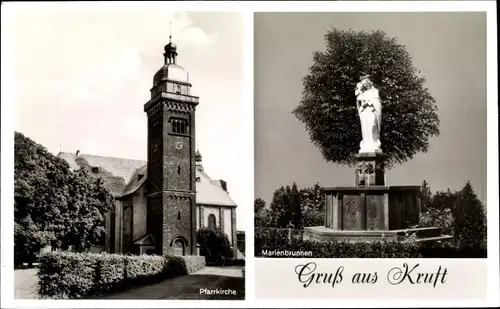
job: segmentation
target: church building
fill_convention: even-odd
[[[225,233],[233,247],[234,257],[242,257],[237,248],[236,213],[236,205],[229,195],[226,181],[211,179],[203,170],[202,157],[195,145],[195,111],[200,99],[191,94],[191,85],[188,74],[183,67],[177,64],[177,48],[171,41],[165,46],[164,64],[154,76],[150,100],[144,104],[144,111],[147,115],[148,136],[147,141],[147,161],[134,160],[85,154],[78,151],[74,153],[60,152],[57,156],[68,162],[72,169],[86,168],[92,175],[102,178],[115,199],[114,207],[106,217],[106,251],[112,253],[152,254],[167,255],[197,255],[196,231],[203,227],[217,227]]]

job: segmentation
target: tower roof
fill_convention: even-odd
[[[185,69],[181,66],[177,64],[177,58],[178,54],[177,51],[177,47],[172,41],[172,37],[170,34],[169,38],[169,42],[164,48],[164,65],[157,72],[154,76],[153,86],[155,86],[165,79],[188,83],[189,81],[189,75]]]
[[[199,150],[199,148],[196,152],[195,157],[196,162],[200,162],[200,164],[202,160],[202,156]]]

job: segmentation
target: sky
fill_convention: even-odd
[[[325,51],[324,35],[331,28],[360,31],[383,30],[390,37],[396,37],[399,43],[406,46],[415,66],[427,79],[426,86],[436,100],[440,122],[440,135],[431,139],[428,152],[417,154],[412,160],[386,171],[388,185],[420,185],[425,179],[433,192],[440,190],[460,190],[469,179],[475,191],[482,202],[486,201],[486,14],[474,12],[438,13],[337,13],[255,13],[254,18],[254,47],[255,195],[269,202],[274,191],[281,185],[290,185],[295,181],[299,188],[314,185],[317,181],[323,186],[353,185],[354,170],[324,161],[318,148],[311,143],[304,125],[290,113],[301,101],[302,81],[312,63],[313,51]]]
[[[14,128],[44,146],[54,154],[63,151],[125,158],[147,160],[147,116],[142,107],[150,98],[154,74],[163,64],[163,47],[168,43],[171,23],[171,33],[178,52],[177,62],[188,71],[192,85],[192,94],[201,97],[196,113],[196,141],[202,154],[205,171],[213,178],[227,180],[230,196],[239,206],[237,213],[237,230],[245,229],[242,211],[245,205],[251,205],[252,201],[245,189],[244,182],[253,172],[241,169],[241,149],[250,141],[242,140],[243,56],[243,15],[238,13],[196,13],[170,12],[163,10],[118,10],[116,6],[97,10],[93,7],[85,9],[76,6],[38,7],[19,11],[10,26],[13,34],[8,45],[15,56],[13,60]]]

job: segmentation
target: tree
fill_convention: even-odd
[[[439,210],[448,209],[453,210],[455,207],[455,203],[458,197],[456,192],[454,193],[448,188],[446,192],[444,191],[439,191],[435,193],[432,197],[428,206],[428,208],[438,209]]]
[[[352,165],[356,163],[355,155],[358,151],[361,138],[360,124],[356,107],[354,89],[361,76],[368,74],[380,92],[383,110],[381,140],[383,149],[388,155],[388,166],[410,160],[417,152],[427,152],[430,137],[439,134],[439,122],[434,98],[424,86],[425,78],[419,76],[410,56],[403,45],[398,44],[395,38],[389,38],[383,31],[367,32],[358,32],[333,29],[325,34],[326,52],[315,52],[313,58],[314,63],[309,69],[309,73],[303,79],[303,90],[301,102],[292,113],[304,123],[312,141],[320,150],[325,160],[343,165]]]
[[[113,197],[105,187],[103,179],[90,176],[88,172],[83,168],[71,174],[69,185],[68,211],[63,218],[63,222],[57,222],[65,225],[58,237],[61,247],[66,249],[70,246],[78,252],[82,252],[94,245],[99,243],[105,235],[105,230],[104,223],[105,215],[111,208],[113,204]]]
[[[14,227],[14,261],[15,265],[19,265],[27,261],[29,267],[31,267],[36,260],[38,252],[45,246],[50,245],[50,240],[54,238],[53,234],[49,232],[45,232],[40,229],[40,225],[34,222],[29,215],[19,220],[15,220]]]
[[[423,181],[421,187],[421,193],[422,211],[427,211],[432,201],[432,194],[429,186],[425,179]]]
[[[477,247],[485,244],[486,234],[487,229],[485,213],[484,212],[484,207],[481,202],[477,197],[469,181],[465,185],[458,194],[455,211],[455,236],[458,240],[461,246],[468,246]]]
[[[223,263],[224,258],[230,258],[232,254],[231,249],[231,245],[229,241],[228,236],[220,230],[215,228],[202,227],[197,232],[197,243],[200,247],[200,254],[206,257],[207,262]]]
[[[66,250],[70,246],[81,251],[96,243],[103,238],[104,230],[104,216],[113,204],[113,197],[103,185],[102,179],[90,177],[85,171],[71,172],[68,164],[63,160],[51,154],[42,146],[20,133],[15,132],[14,192],[15,250],[17,262],[28,261],[33,261],[41,248],[49,244]]]
[[[294,182],[291,189],[290,196],[290,204],[289,208],[291,213],[290,216],[291,222],[295,228],[298,228],[302,226],[302,222],[301,217],[302,217],[301,210],[301,205],[300,203],[299,194],[296,183]]]
[[[314,186],[301,189],[299,192],[300,199],[302,212],[302,220],[301,227],[324,225],[324,197],[321,188],[317,182]]]
[[[254,212],[257,213],[258,213],[265,208],[266,204],[266,202],[261,198],[256,198],[254,202]]]
[[[265,208],[266,204],[266,203],[262,198],[258,198],[254,200],[254,219],[255,227],[268,227],[271,225],[271,221],[272,219],[269,210]]]
[[[272,200],[270,204],[270,208],[272,220],[272,225],[275,227],[285,227],[289,224],[288,216],[288,212],[289,202],[288,204],[289,196],[288,198],[289,185],[286,190],[285,187],[282,186],[276,190],[273,194]]]

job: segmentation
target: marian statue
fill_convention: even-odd
[[[375,88],[369,76],[363,76],[360,81],[356,86],[355,94],[357,98],[356,101],[361,124],[362,138],[359,153],[374,152],[381,152],[380,131],[381,133],[381,103],[378,89]]]

